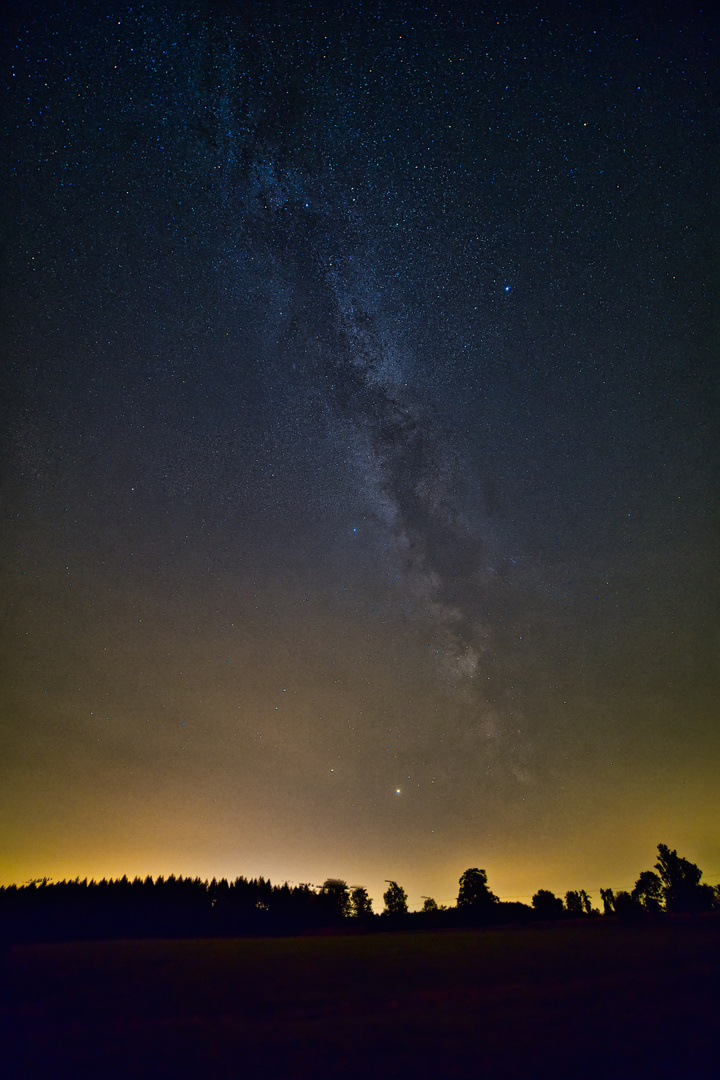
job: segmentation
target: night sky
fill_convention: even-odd
[[[718,19],[701,5],[545,3],[79,3],[19,4],[6,37],[3,228],[3,697],[0,736],[0,880],[179,873],[320,883],[329,875],[367,886],[380,909],[385,878],[398,879],[417,908],[423,894],[451,904],[466,867],[485,867],[493,892],[526,899],[537,889],[629,887],[663,841],[720,879],[717,477],[718,332],[711,305],[718,284]]]

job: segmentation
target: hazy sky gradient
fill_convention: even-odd
[[[379,902],[386,877],[402,882],[416,907],[422,894],[453,902],[464,868],[483,866],[496,893],[527,898],[534,890],[631,886],[662,840],[720,879],[717,623],[717,326],[710,303],[717,291],[717,20],[701,8],[633,5],[601,14],[577,4],[425,6],[371,1],[363,4],[27,4],[11,28],[6,144],[4,370],[4,609],[0,879],[162,873],[364,883]]]

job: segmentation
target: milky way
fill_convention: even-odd
[[[408,388],[408,373],[389,334],[383,338],[370,311],[365,283],[355,278],[368,259],[361,247],[368,231],[345,191],[318,199],[306,194],[315,187],[332,192],[333,185],[305,177],[302,184],[296,175],[287,181],[267,153],[250,167],[250,195],[270,237],[284,250],[301,253],[296,265],[289,268],[294,290],[286,337],[302,343],[303,358],[318,371],[328,408],[347,423],[345,435],[353,445],[359,483],[392,538],[394,562],[402,577],[402,586],[418,614],[424,616],[434,649],[454,677],[471,681],[478,667],[477,632],[459,605],[448,598],[459,576],[448,569],[448,552],[458,552],[461,542],[470,543],[453,500],[453,473],[426,412]]]

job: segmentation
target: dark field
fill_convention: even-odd
[[[709,916],[627,927],[609,919],[507,929],[272,939],[110,942],[28,946],[12,949],[5,965],[3,1019],[8,1026],[4,1045],[18,1077],[302,1077],[384,1078],[523,1077],[695,1078],[720,1076],[720,918]]]

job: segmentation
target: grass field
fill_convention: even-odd
[[[4,1043],[18,1077],[190,1077],[219,1079],[228,1077],[463,1078],[609,1077],[687,1080],[720,1076],[720,918],[710,916],[628,927],[607,919],[508,929],[273,939],[108,942],[28,946],[12,949],[4,973],[3,1021],[8,1025]]]

